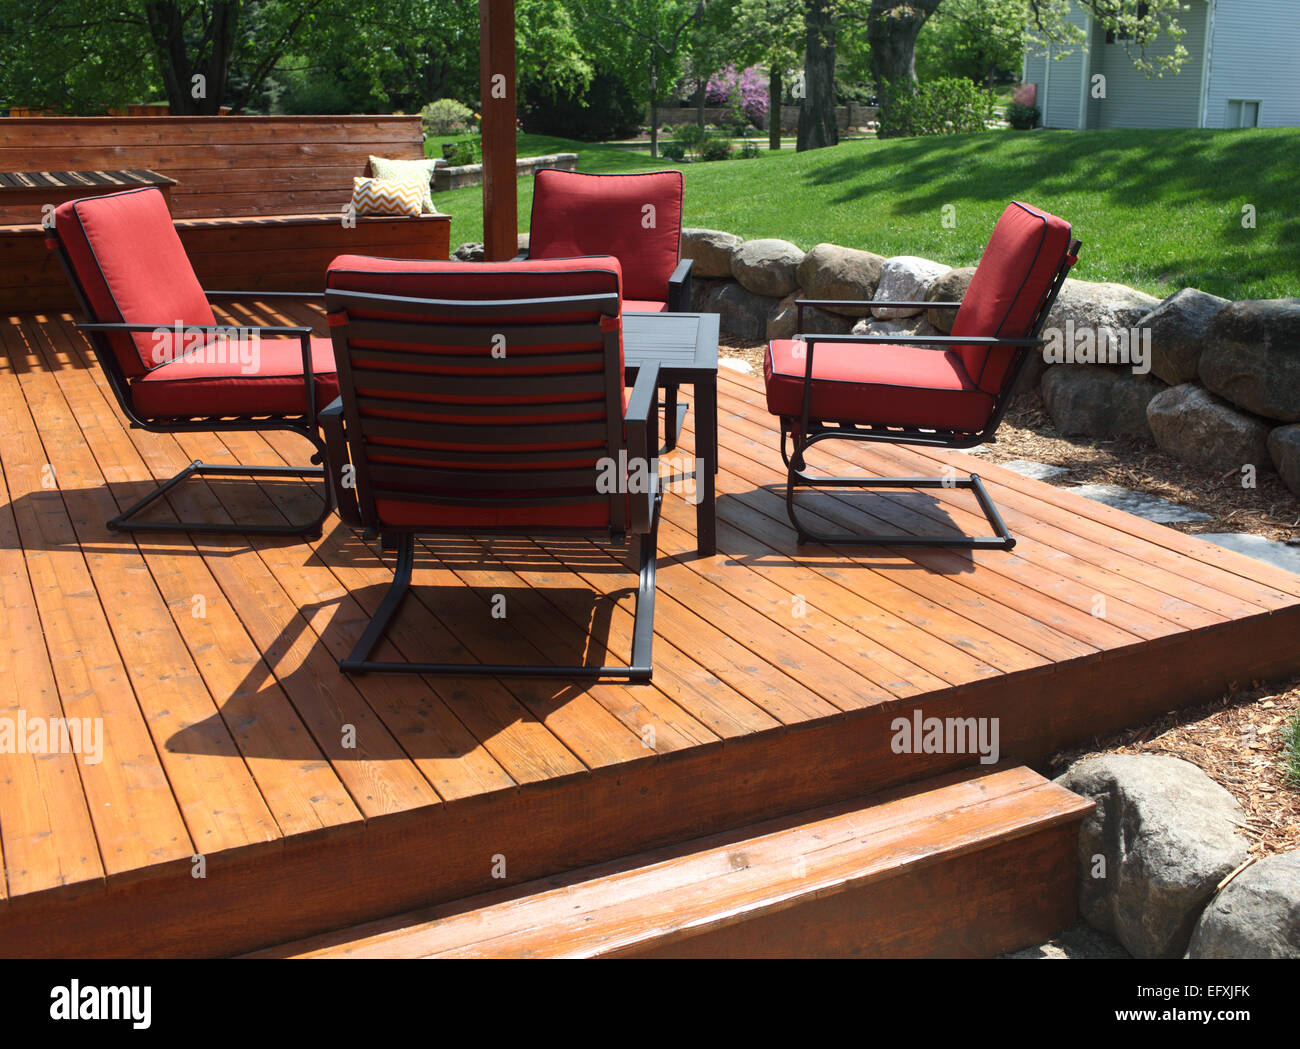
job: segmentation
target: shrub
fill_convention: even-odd
[[[993,117],[994,96],[968,80],[956,78],[941,78],[918,85],[914,92],[889,92],[888,102],[881,113],[879,135],[883,137],[950,134],[986,130]]]
[[[734,147],[726,137],[710,137],[705,141],[700,150],[701,159],[705,161],[717,161],[730,159]]]
[[[529,133],[553,135],[585,141],[601,141],[632,136],[640,131],[645,105],[631,94],[623,80],[607,72],[598,71],[585,91],[547,86],[540,87],[523,101],[523,125]]]
[[[454,99],[442,98],[428,104],[421,111],[423,131],[426,136],[443,136],[464,131],[470,126],[473,111]]]
[[[1010,126],[1015,129],[1026,130],[1031,129],[1037,126],[1041,113],[1038,107],[1033,105],[1025,105],[1013,102],[1006,107],[1006,118]]]
[[[759,150],[758,146],[755,142],[747,141],[743,143],[738,159],[755,159],[759,157]]]
[[[687,152],[686,147],[682,144],[680,140],[666,142],[661,146],[660,151],[663,158],[679,163],[684,160]]]
[[[450,143],[444,143],[442,149],[443,155],[449,166],[464,166],[480,162],[480,148],[479,141],[474,139],[468,139]]]
[[[699,153],[710,136],[708,131],[696,124],[686,124],[679,128],[675,139],[676,143],[680,144],[687,153]]]

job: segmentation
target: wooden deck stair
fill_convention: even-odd
[[[550,878],[257,952],[253,957],[592,957],[989,956],[1044,939],[1074,919],[1078,825],[1093,805],[1024,767],[970,770]]]

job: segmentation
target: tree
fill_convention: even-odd
[[[1184,0],[1077,0],[1078,5],[1089,12],[1103,28],[1126,40],[1135,66],[1149,75],[1178,70],[1189,55],[1179,42],[1185,31],[1177,19]],[[917,38],[926,22],[940,6],[942,0],[871,0],[866,16],[871,54],[871,67],[882,111],[899,92],[912,93],[916,86],[915,53]],[[1023,16],[1036,39],[1075,47],[1084,41],[1083,30],[1067,19],[1073,0],[1023,0]],[[1150,59],[1145,49],[1159,37],[1168,37],[1175,45],[1168,54]]]
[[[642,85],[648,98],[650,110],[650,150],[652,158],[658,156],[658,116],[660,93],[664,85],[677,83],[681,76],[683,60],[688,51],[689,32],[705,15],[707,0],[579,0],[581,12],[591,24],[603,29],[598,38],[600,45],[613,60],[613,67],[625,70]]]
[[[800,65],[803,48],[802,0],[739,0],[733,13],[730,44],[733,53],[743,55],[746,63],[755,62],[767,68],[769,76],[769,149],[776,150],[781,148],[781,107],[784,94],[784,79]]]
[[[1018,71],[1023,57],[1028,23],[1025,0],[944,0],[943,4],[928,21],[919,34],[916,47],[916,69],[921,81],[933,77],[964,77],[992,88],[999,73]]]
[[[804,68],[804,96],[800,111],[796,149],[802,151],[838,144],[838,129],[835,112],[835,96],[834,81],[838,11],[836,0],[804,0],[805,49]]]

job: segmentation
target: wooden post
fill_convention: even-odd
[[[481,138],[483,169],[484,234],[485,256],[486,261],[507,261],[515,256],[517,249],[516,92],[515,0],[479,0],[480,30]]]

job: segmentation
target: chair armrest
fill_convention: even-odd
[[[838,306],[907,307],[915,306],[920,307],[957,308],[961,306],[962,302],[909,300],[901,301],[887,300],[807,299],[795,299],[797,306],[831,307]]]
[[[1009,337],[937,335],[933,336],[911,335],[865,335],[814,333],[802,334],[802,341],[809,343],[823,342],[850,343],[860,343],[866,345],[910,345],[942,349],[954,346],[1009,346],[1030,348],[1044,345],[1045,341],[1042,337],[1013,338]]]
[[[271,300],[272,299],[306,299],[324,301],[324,292],[311,292],[243,290],[212,290],[203,292],[208,300],[217,299],[231,299],[238,298]]]
[[[326,445],[325,476],[336,508],[342,520],[351,527],[362,527],[362,522],[355,484],[345,485],[343,471],[351,466],[348,455],[341,397],[336,397],[333,402],[319,413],[318,417]]]
[[[303,326],[256,325],[249,324],[202,325],[184,324],[181,329],[186,332],[198,332],[208,334],[216,334],[227,333],[233,330],[250,330],[277,335],[294,336],[311,336],[312,328]],[[113,322],[79,322],[74,326],[80,331],[95,331],[137,333],[175,330],[175,321],[160,324]]]
[[[693,259],[680,259],[669,279],[667,302],[667,311],[671,313],[691,312],[692,282],[692,269]]]
[[[655,410],[659,380],[659,367],[657,363],[650,363],[640,368],[627,404],[624,421],[627,438],[629,472],[640,462],[645,462],[649,483],[647,492],[629,492],[630,520],[629,524],[632,531],[642,534],[649,532],[653,519],[653,509],[658,487],[657,444],[657,414]]]

